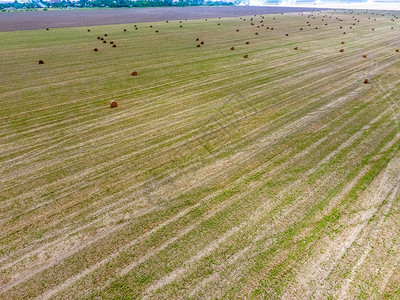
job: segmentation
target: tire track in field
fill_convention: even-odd
[[[167,276],[166,280],[160,280],[153,286],[146,290],[146,292],[153,292],[168,283],[171,283],[179,275],[185,272],[182,268],[181,271],[177,271],[178,275],[172,274]],[[338,152],[346,147],[350,147],[354,140],[354,136],[360,137],[359,131],[357,132],[337,149],[339,149]],[[351,185],[347,186],[345,192],[350,191],[351,187],[355,185],[359,181],[357,180],[363,176],[361,175],[366,173],[368,168],[366,168],[361,171]],[[329,160],[333,155],[329,155],[319,163],[316,167],[312,169],[307,172],[309,174],[313,173],[318,168]],[[289,214],[296,208],[293,205],[285,214]],[[302,179],[300,179],[292,185],[294,185],[302,181]],[[184,264],[189,266],[188,267],[194,263],[191,260],[189,264]],[[270,227],[267,231],[265,232],[270,232]],[[337,197],[338,201],[340,200],[340,197]],[[297,203],[296,207],[301,204]],[[173,274],[176,271],[172,271]],[[260,239],[263,237],[261,235]],[[374,122],[374,120],[370,122]],[[339,194],[342,196],[343,194]],[[278,218],[281,219],[282,217]]]
[[[311,174],[312,173],[318,168],[325,163],[332,157],[332,153],[326,157],[315,167],[307,172],[307,173]],[[339,152],[346,147],[349,147],[354,141],[355,140],[351,138],[348,140],[339,147],[334,152],[338,153]],[[123,269],[123,270],[120,274],[121,277],[127,274],[126,270],[127,271],[131,271],[133,267],[129,266],[129,267]],[[160,280],[160,283],[155,285],[154,289],[151,288],[149,289],[153,291],[164,285],[164,280]],[[287,211],[286,212],[286,216],[292,212],[295,208],[301,205],[299,202],[297,206],[293,206]],[[290,186],[294,186],[300,183],[303,179],[299,179]],[[171,274],[173,275],[168,275],[167,281],[168,281],[172,278],[175,278],[177,275]],[[200,257],[203,257],[203,253],[209,253],[209,249],[205,251],[201,251]],[[193,262],[191,259],[187,264],[184,264],[189,266],[193,264]],[[214,249],[218,243],[212,243],[212,247],[210,248]],[[263,237],[263,235],[260,235],[257,240],[257,241]],[[180,274],[184,272],[185,271],[178,271],[178,275]],[[264,232],[269,232],[271,228],[269,228]],[[245,225],[241,224],[238,228],[242,228],[242,225],[245,226]],[[136,266],[137,265],[136,261],[132,266]],[[286,191],[284,191],[278,196],[282,196],[282,194]],[[172,271],[173,274],[176,271]],[[225,239],[224,237],[221,239]],[[355,181],[354,184],[356,183]]]
[[[311,257],[307,263],[313,265],[309,268],[316,270],[310,273],[306,272],[306,274],[300,273],[294,281],[301,283],[303,288],[307,286],[306,282],[317,282],[318,284],[316,288],[312,292],[312,296],[310,297],[317,298],[322,297],[322,292],[326,289],[320,284],[325,284],[324,282],[343,256],[347,249],[352,243],[357,236],[359,232],[354,232],[351,236],[349,241],[345,242],[345,245],[333,261],[326,267],[322,270],[320,269],[320,265],[327,260],[327,253],[323,254],[315,263],[315,257]],[[391,141],[389,141],[385,147],[384,146],[381,152],[386,151],[385,148],[389,147],[399,140],[400,136],[398,133]],[[399,116],[399,112],[394,112],[392,106],[394,105],[392,104],[387,108],[393,112],[392,116],[395,118]],[[377,122],[381,118],[383,114],[381,114],[370,123],[370,124],[365,127],[367,130],[371,124]],[[383,100],[391,96],[392,90],[383,95],[382,96]],[[331,210],[337,203],[333,201],[327,208],[327,210]],[[289,298],[294,295],[290,294],[284,296]],[[324,212],[323,215],[327,215],[327,212]],[[303,290],[302,293],[306,293]],[[319,269],[314,269],[319,267]],[[296,291],[296,288],[293,289]]]
[[[393,204],[395,197],[398,196],[398,192],[400,185],[400,170],[397,169],[397,177],[395,181],[395,186],[390,190],[388,194],[384,190],[384,186],[383,188],[384,181],[382,180],[379,188],[374,198],[373,202],[376,202],[378,197],[384,192],[384,195],[379,203],[381,203],[387,199],[387,203],[378,222],[371,230],[368,240],[364,246],[363,245],[364,250],[352,268],[349,276],[344,282],[338,295],[339,299],[348,299],[348,290],[355,276],[358,269],[364,262],[366,258],[369,254],[372,248],[372,244],[376,239],[380,231],[383,224],[386,220],[386,217]],[[368,223],[372,216],[375,215],[379,207],[374,207],[364,213],[361,219],[363,221],[362,225],[358,225],[361,227],[359,231],[358,229],[354,241],[355,241],[359,235],[361,231],[368,227]],[[396,169],[400,164],[400,160],[398,159],[392,163],[397,166],[389,166]],[[386,175],[390,168],[385,169],[385,175]]]
[[[272,230],[277,230],[278,224],[279,226],[282,219],[286,219],[290,215],[301,205],[297,205],[296,207],[292,207],[286,210],[280,215],[274,219],[273,223],[264,230],[258,232],[254,239],[252,237],[252,244],[243,249],[239,251],[239,253],[233,255],[235,265],[234,266],[235,271],[231,273],[229,277],[221,278],[220,273],[228,268],[224,265],[221,264],[217,266],[220,270],[205,278],[193,288],[193,292],[189,293],[192,297],[199,291],[203,288],[204,289],[207,283],[210,283],[214,281],[219,277],[220,279],[230,283],[231,278],[238,276],[237,269],[243,267],[248,266],[248,262],[253,254],[251,252],[256,250],[256,243],[266,238],[266,234],[272,236]],[[369,165],[359,172],[355,178],[350,182],[336,198],[339,199],[346,195],[369,170]],[[273,239],[274,238],[270,237],[267,242],[271,247],[273,244]],[[220,293],[219,297],[223,297],[224,295]],[[283,232],[278,232],[275,234],[279,234]],[[283,295],[283,300],[285,297]]]
[[[296,129],[298,124],[296,122],[296,125],[291,126],[294,128],[289,129],[287,128],[285,129],[287,133],[288,134],[294,130]],[[330,104],[327,105],[327,107],[332,108],[336,107],[330,103]],[[342,100],[340,97],[337,101],[339,102],[337,103],[341,103],[342,101]],[[324,108],[320,110],[323,112],[326,112],[326,109]],[[322,160],[321,165],[324,163],[326,162]],[[303,120],[307,120],[309,118],[306,118]],[[343,148],[338,149],[340,150]],[[329,159],[331,157],[330,155]]]
[[[295,287],[289,288],[292,290],[284,294],[284,299],[289,299],[294,296],[291,293],[299,290],[295,283],[299,283],[303,289],[308,289],[308,282],[316,282],[317,286],[313,289],[311,291],[307,290],[306,291],[302,290],[302,294],[308,295],[313,298],[317,298],[322,297],[322,294],[325,289],[326,280],[331,272],[339,262],[358,234],[357,229],[344,244],[339,253],[333,260],[329,260],[329,265],[327,262],[329,253],[325,253],[318,258],[312,257],[306,262],[304,264],[305,266],[309,265],[304,273],[299,273],[293,281]],[[322,215],[326,215],[338,204],[337,201],[332,201],[323,212]],[[400,135],[397,135],[383,147],[383,151],[387,147],[392,145],[400,139]],[[368,129],[370,125],[378,121],[383,116],[381,114],[368,125],[363,129]],[[325,264],[324,270],[321,270],[321,264]],[[388,92],[386,96],[387,97],[392,92]],[[334,243],[332,247],[338,247]],[[330,253],[335,249],[329,249]],[[309,269],[314,271],[307,272],[308,268]],[[387,110],[391,110],[390,106]]]

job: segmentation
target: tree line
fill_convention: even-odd
[[[217,1],[201,0],[77,0],[79,1],[61,0],[53,2],[34,0],[24,3],[19,2],[15,0],[14,2],[4,3],[0,3],[0,8],[2,11],[13,10],[40,10],[38,9],[47,10],[51,8],[102,8],[107,7],[111,8],[124,7],[160,7],[183,6],[218,6],[239,4],[241,0],[237,0],[234,2]]]

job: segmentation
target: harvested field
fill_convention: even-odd
[[[400,295],[400,150],[399,106],[400,84],[399,28],[392,15],[361,14],[356,16],[360,21],[344,36],[338,25],[348,26],[354,23],[353,13],[338,11],[331,16],[329,12],[255,16],[224,18],[212,17],[183,21],[184,28],[171,15],[150,24],[127,24],[84,27],[2,32],[0,50],[2,82],[0,120],[0,299],[153,299],[248,298],[281,299],[398,299]],[[275,29],[259,31],[249,23],[261,20]],[[114,48],[96,39],[105,33],[118,47]],[[338,45],[345,40],[345,51],[340,54]],[[313,29],[322,19],[329,25]]]

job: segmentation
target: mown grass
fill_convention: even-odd
[[[344,36],[338,26],[352,23],[351,14],[332,15],[326,27],[311,19],[321,30],[306,27],[307,16],[291,15],[265,16],[263,27],[250,26],[250,17],[186,21],[165,23],[137,24],[137,31],[132,24],[91,27],[88,33],[85,28],[65,28],[0,34],[8,43],[0,45],[0,57],[7,57],[0,70],[5,77],[0,93],[5,109],[0,111],[2,151],[0,176],[4,183],[1,193],[1,255],[10,266],[3,270],[3,286],[15,282],[14,273],[24,280],[2,293],[7,298],[30,298],[54,289],[56,298],[123,298],[232,297],[278,298],[291,289],[303,263],[323,250],[322,241],[327,238],[335,239],[343,233],[352,208],[398,153],[397,126],[398,108],[382,92],[398,98],[397,31],[388,30],[392,25],[388,17],[380,17],[372,34],[366,15],[360,16],[361,22]],[[95,39],[105,34],[118,45],[114,48]],[[112,100],[118,101],[119,108],[110,109],[107,104]],[[63,282],[80,275],[64,288],[57,290]],[[368,75],[373,84],[365,86],[362,82]],[[125,275],[122,270],[132,264],[137,264]],[[206,43],[197,49],[196,37]],[[81,275],[97,263],[101,263],[86,275]],[[344,22],[335,21],[336,15],[345,18]],[[45,60],[44,66],[36,64],[39,59]],[[362,59],[363,52],[368,52],[368,59]],[[254,22],[261,26],[259,15]],[[139,76],[130,76],[135,69]],[[344,54],[337,50],[346,47]],[[382,151],[392,141],[392,146]]]

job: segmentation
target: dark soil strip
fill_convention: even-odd
[[[195,19],[223,17],[233,17],[258,14],[268,14],[294,12],[311,11],[318,8],[286,7],[267,7],[245,6],[237,6],[235,7],[173,7],[151,8],[102,9],[72,10],[26,12],[0,13],[0,31],[32,30],[35,29],[50,28],[73,27],[132,23],[171,20]]]

